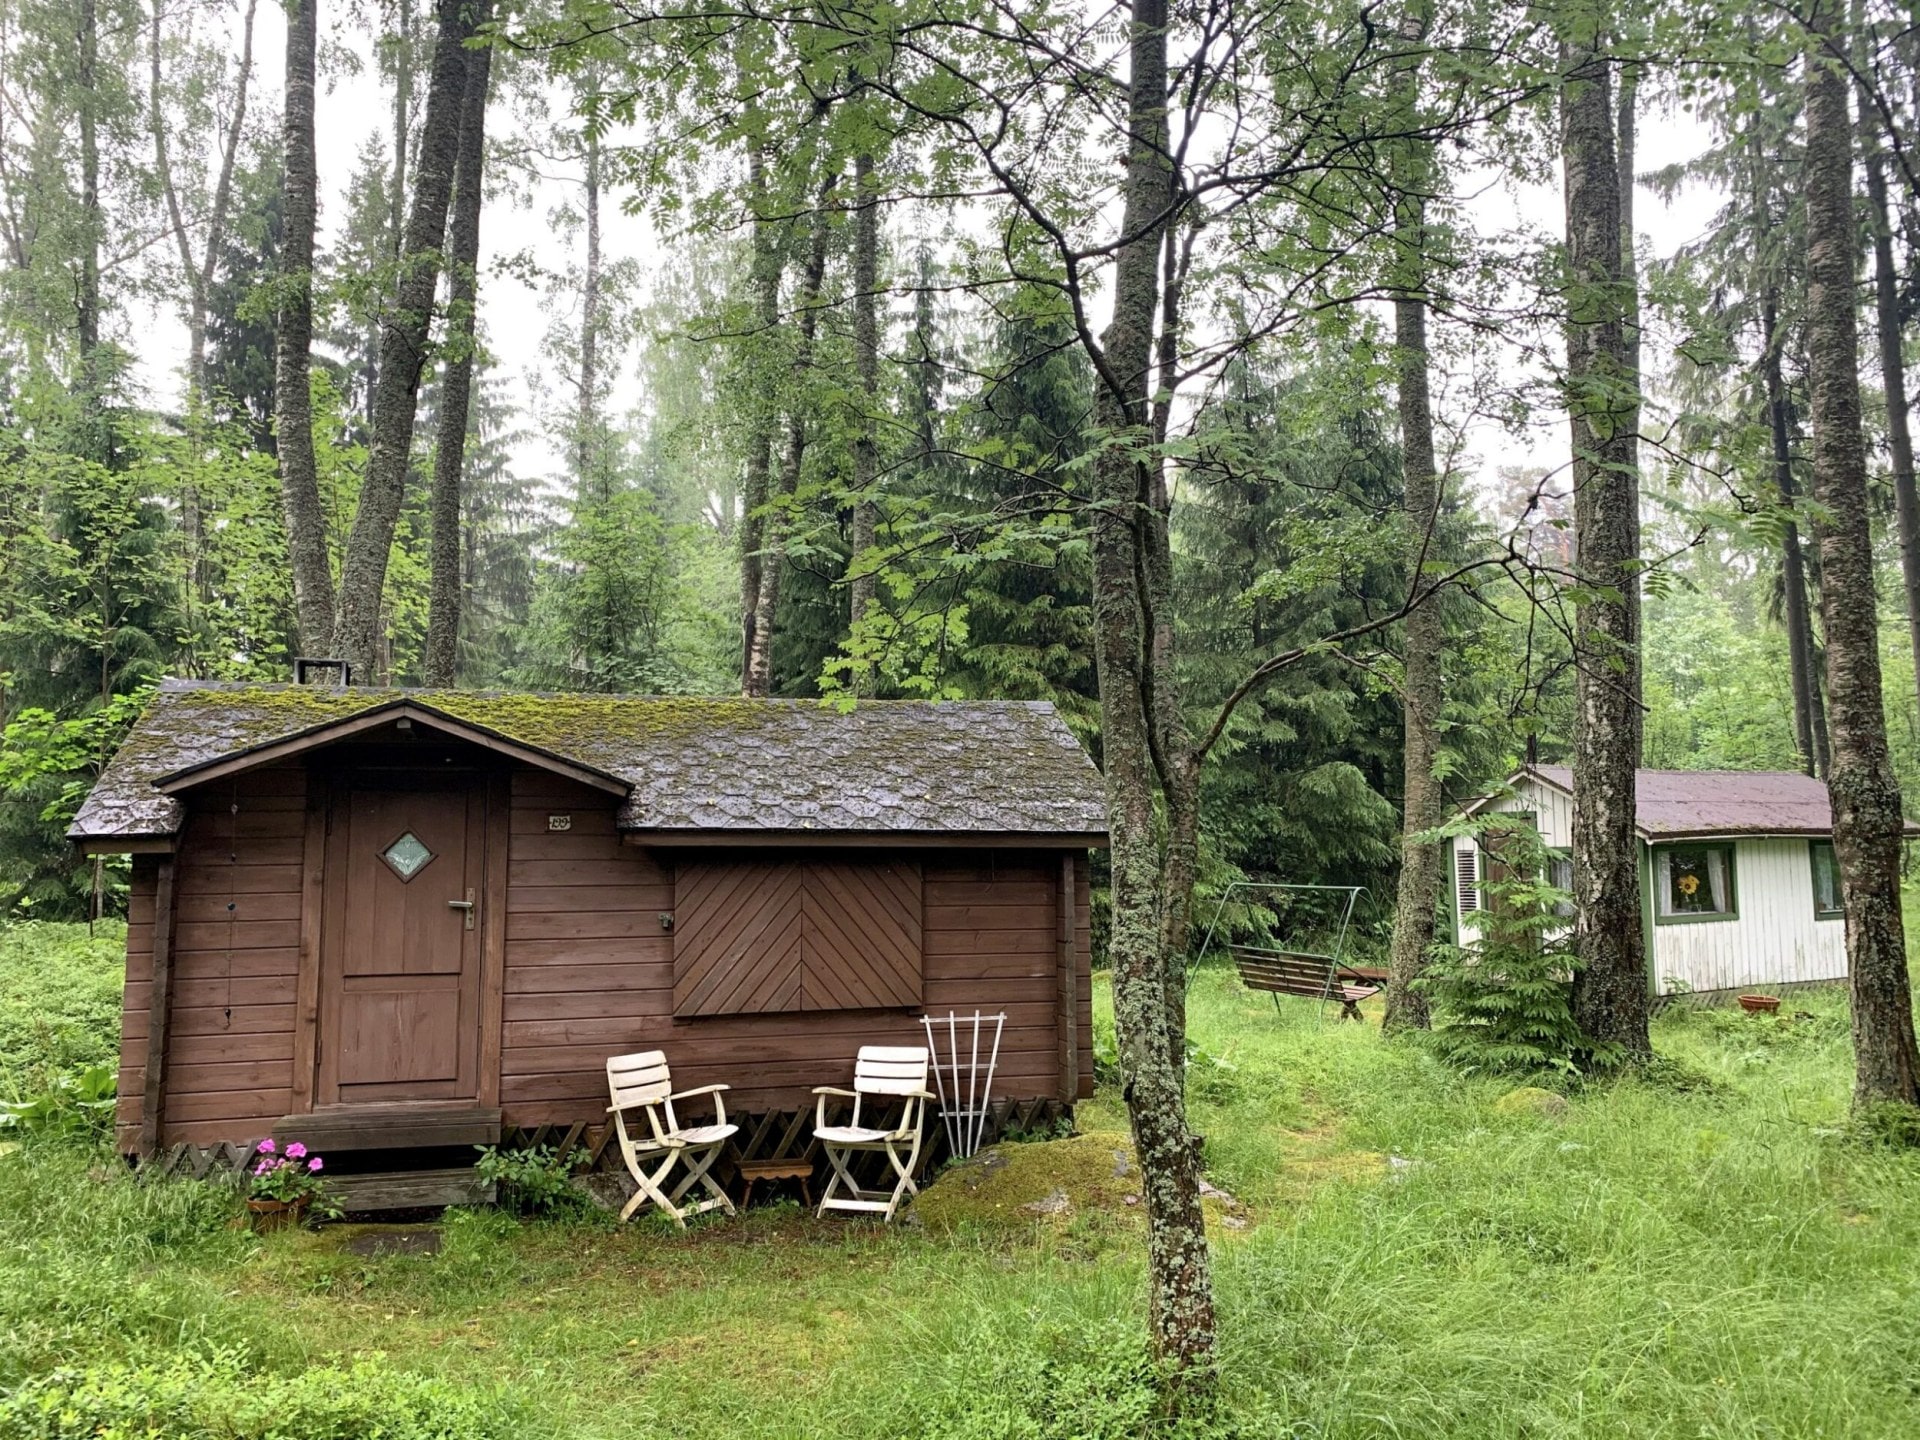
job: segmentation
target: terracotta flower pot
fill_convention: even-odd
[[[1738,997],[1740,1006],[1749,1013],[1772,1013],[1777,1011],[1781,1002],[1778,997],[1755,994],[1746,994]]]
[[[304,1199],[291,1202],[261,1198],[249,1198],[246,1203],[252,1228],[258,1234],[267,1234],[299,1226],[303,1221],[308,1202]]]

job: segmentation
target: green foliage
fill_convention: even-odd
[[[1848,1141],[1850,1072],[1844,991],[1795,993],[1792,1039],[1751,1045],[1743,1014],[1668,1006],[1652,1022],[1657,1052],[1712,1084],[1683,1094],[1641,1073],[1571,1088],[1554,1117],[1496,1111],[1513,1079],[1458,1071],[1424,1047],[1383,1043],[1376,1028],[1327,1021],[1310,1002],[1248,994],[1229,970],[1201,970],[1188,1000],[1195,1043],[1232,1067],[1233,1086],[1195,1094],[1192,1123],[1207,1136],[1208,1178],[1244,1207],[1212,1227],[1221,1312],[1222,1414],[1202,1435],[1323,1437],[1714,1434],[1902,1440],[1920,1426],[1910,1257],[1920,1242],[1920,1170],[1912,1151]],[[277,1436],[350,1435],[362,1412],[388,1406],[401,1436],[429,1396],[476,1395],[482,1418],[447,1400],[448,1425],[510,1413],[516,1432],[624,1440],[916,1440],[1157,1436],[1152,1367],[1139,1346],[1143,1285],[1138,1206],[1064,1222],[989,1215],[966,1237],[811,1219],[771,1206],[684,1237],[668,1228],[521,1224],[492,1209],[448,1215],[439,1254],[358,1254],[348,1227],[256,1237],[236,1226],[233,1190],[184,1180],[142,1182],[96,1150],[31,1144],[0,1155],[0,1394],[65,1370],[60,1393],[134,1389],[126,1414],[172,1390],[125,1375],[181,1371],[182,1410],[162,1415],[161,1435],[253,1436],[252,1430],[195,1430],[222,1412],[247,1417],[328,1390]],[[1124,1134],[1124,1109],[1106,1088],[1078,1114],[1082,1131]],[[218,1350],[243,1354],[236,1373],[194,1379]],[[1105,984],[1095,990],[1095,1033],[1111,1033]],[[364,1357],[382,1376],[362,1387],[345,1356]],[[1096,1173],[1127,1193],[1107,1153],[1094,1154]],[[82,1417],[122,1424],[88,1399]]]
[[[117,1072],[113,1066],[104,1063],[87,1066],[71,1074],[58,1076],[44,1089],[12,1101],[0,1101],[0,1135],[17,1134],[49,1138],[75,1138],[98,1141],[107,1138],[112,1132],[117,1090]]]
[[[1499,855],[1483,885],[1478,939],[1468,946],[1436,944],[1420,984],[1433,999],[1436,1014],[1430,1043],[1439,1055],[1462,1070],[1512,1074],[1544,1072],[1573,1073],[1583,1058],[1605,1063],[1572,1018],[1570,986],[1574,963],[1565,908],[1571,897],[1548,882],[1548,854],[1532,824],[1492,813],[1443,828],[1434,838],[1473,835],[1483,849]]]
[[[1864,1143],[1896,1150],[1920,1150],[1920,1108],[1894,1101],[1880,1101],[1861,1107],[1853,1117],[1852,1133]]]
[[[123,989],[125,926],[105,921],[92,933],[83,925],[30,922],[0,926],[0,1097],[17,1097],[49,1089],[73,1071],[117,1062]]]
[[[255,1369],[244,1349],[218,1347],[176,1355],[150,1364],[116,1364],[62,1369],[30,1380],[0,1400],[0,1440],[95,1440],[99,1437],[163,1436],[170,1440],[499,1440],[520,1436],[524,1420],[503,1384],[479,1385],[405,1374],[374,1358],[283,1376]]]
[[[334,1198],[322,1173],[324,1166],[323,1156],[310,1153],[303,1143],[295,1141],[280,1149],[271,1137],[260,1142],[256,1156],[246,1175],[246,1189],[250,1199],[274,1201],[285,1205],[305,1207],[312,1219],[337,1219],[344,1213]]]
[[[523,1148],[477,1147],[479,1154],[474,1169],[481,1180],[496,1185],[500,1205],[521,1216],[557,1217],[581,1214],[590,1206],[586,1196],[572,1181],[573,1166],[548,1144]]]

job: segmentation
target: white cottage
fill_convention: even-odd
[[[1847,964],[1826,784],[1796,772],[1640,771],[1637,776],[1637,828],[1641,843],[1643,910],[1655,993],[1717,992],[1846,978]],[[1494,811],[1529,815],[1553,857],[1555,884],[1570,885],[1573,797],[1570,767],[1533,764],[1513,774],[1502,792],[1468,806],[1467,815]],[[1448,876],[1455,930],[1465,944],[1476,935],[1486,858],[1475,838],[1454,839]],[[1909,822],[1908,835],[1920,835],[1920,827]]]

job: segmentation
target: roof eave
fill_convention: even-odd
[[[151,854],[172,854],[177,847],[178,833],[117,834],[100,834],[69,831],[66,838],[83,855],[100,856]]]
[[[847,848],[858,847],[1026,849],[1086,850],[1108,848],[1110,841],[1106,831],[971,831],[936,829],[887,829],[883,830],[702,828],[686,827],[636,827],[620,831],[623,845],[658,849],[745,847],[768,848],[801,847]]]
[[[627,796],[632,785],[621,777],[541,747],[505,735],[482,724],[457,717],[421,701],[404,697],[380,703],[347,717],[334,719],[183,768],[153,781],[153,789],[170,796],[201,784],[305,752],[405,718],[614,795]]]

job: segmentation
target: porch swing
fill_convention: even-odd
[[[1339,1001],[1341,1019],[1363,1020],[1358,1006],[1383,988],[1384,975],[1345,963],[1352,916],[1363,887],[1234,880],[1221,893],[1201,945],[1189,960],[1189,971],[1210,951],[1223,914],[1237,892],[1260,892],[1281,922],[1292,921],[1285,939],[1274,945],[1228,944],[1226,948],[1246,988],[1271,994],[1277,1014],[1282,994],[1318,1001],[1322,1016],[1329,1001]]]

